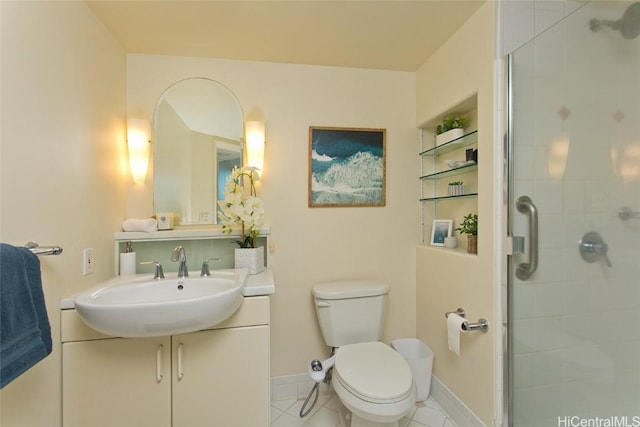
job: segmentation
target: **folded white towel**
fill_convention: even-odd
[[[153,232],[158,230],[158,224],[156,219],[152,218],[148,218],[144,219],[126,219],[123,223],[123,231],[128,232]]]

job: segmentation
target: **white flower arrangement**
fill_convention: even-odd
[[[222,223],[223,231],[228,234],[232,233],[234,226],[241,226],[241,239],[236,241],[241,248],[255,248],[256,241],[262,225],[264,212],[263,202],[256,194],[255,184],[260,178],[257,168],[251,167],[242,168],[234,167],[231,174],[228,178],[226,183],[224,195],[224,200],[218,202],[220,209],[220,219]],[[249,195],[245,190],[243,184],[246,178],[250,184]]]

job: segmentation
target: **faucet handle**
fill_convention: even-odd
[[[142,265],[154,264],[156,268],[155,269],[154,280],[164,279],[165,278],[162,265],[159,262],[155,261],[143,261],[139,263]]]
[[[208,258],[204,260],[202,264],[200,276],[203,277],[207,277],[211,275],[209,268],[209,261],[222,261],[222,258]]]

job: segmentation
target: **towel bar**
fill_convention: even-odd
[[[60,255],[64,250],[59,246],[41,246],[35,242],[27,242],[24,246],[30,250],[34,254],[39,256],[44,255]]]

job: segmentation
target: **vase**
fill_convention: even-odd
[[[235,268],[247,268],[250,275],[257,274],[265,270],[264,257],[264,247],[262,246],[255,248],[236,248],[234,260]]]
[[[455,128],[437,135],[436,136],[436,146],[438,146],[459,138],[464,135],[464,129],[460,128]]]
[[[448,196],[455,196],[464,195],[464,186],[462,185],[448,185]]]
[[[473,254],[477,254],[477,235],[469,235],[468,238],[467,252]]]
[[[453,249],[457,247],[457,237],[453,236],[451,237],[445,237],[444,242],[444,246],[447,248]]]

